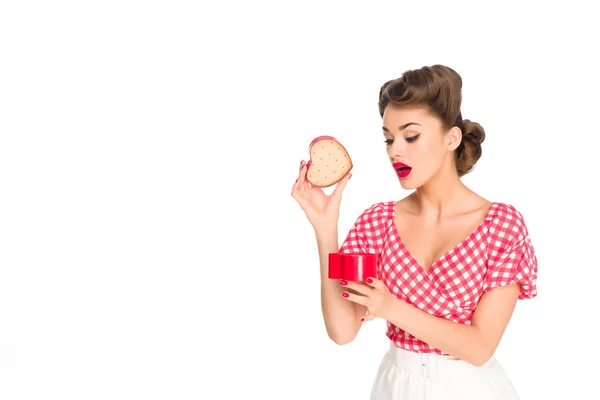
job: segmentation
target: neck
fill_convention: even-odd
[[[416,189],[412,196],[414,197],[419,213],[431,215],[435,219],[441,218],[448,214],[452,214],[458,211],[461,206],[462,201],[470,191],[460,179],[454,167],[450,168],[442,168],[438,174],[431,179],[424,185]]]

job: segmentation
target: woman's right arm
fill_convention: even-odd
[[[337,227],[339,216],[339,211],[342,193],[352,174],[349,174],[339,181],[331,195],[325,195],[321,188],[312,186],[305,178],[306,170],[306,163],[301,161],[299,177],[292,189],[292,196],[302,208],[314,229],[319,253],[321,286],[321,300],[322,312],[328,336],[337,344],[346,344],[354,340],[362,324],[360,319],[366,312],[366,307],[348,301],[341,296],[345,288],[340,285],[340,280],[328,279],[328,261],[329,253],[335,253],[339,252],[338,243],[338,231]]]
[[[338,253],[338,237],[337,226],[327,229],[319,231],[315,231],[320,262],[321,284],[321,302],[322,312],[327,332],[330,338],[337,344],[341,345],[349,343],[354,340],[363,323],[359,319],[365,315],[367,309],[364,306],[348,301],[342,297],[342,293],[347,289],[340,285],[340,281],[335,279],[328,279],[328,257],[329,253]]]

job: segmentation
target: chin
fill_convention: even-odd
[[[416,189],[419,185],[416,184],[414,180],[410,179],[410,176],[403,178],[398,178],[403,189],[407,190],[411,190]]]

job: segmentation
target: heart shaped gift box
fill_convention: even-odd
[[[352,170],[353,166],[352,161],[348,152],[344,146],[335,138],[331,136],[319,136],[312,141],[309,146],[309,152],[310,158],[307,164],[307,170],[306,177],[308,181],[312,186],[321,187],[329,187],[338,182]]]
[[[330,253],[328,256],[328,277],[331,279],[341,279],[349,281],[357,281],[364,282],[368,277],[377,278],[377,269],[378,255],[365,253],[351,254]]]

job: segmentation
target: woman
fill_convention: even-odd
[[[363,322],[379,318],[386,319],[390,347],[379,368],[372,391],[372,400],[395,399],[519,399],[494,354],[518,300],[536,297],[537,261],[523,216],[511,205],[487,200],[464,185],[460,178],[471,170],[481,155],[484,129],[477,123],[461,119],[462,79],[453,69],[440,65],[405,72],[400,78],[385,83],[380,91],[379,106],[387,154],[402,187],[413,192],[397,202],[380,202],[366,209],[358,218],[339,250],[337,227],[341,197],[351,174],[341,180],[329,197],[305,180],[306,164],[301,161],[299,177],[292,189],[292,195],[306,214],[315,231],[320,256],[322,309],[328,335],[335,343],[344,344],[354,340]],[[332,280],[327,277],[328,253],[374,253],[379,255],[378,275],[364,283]]]

